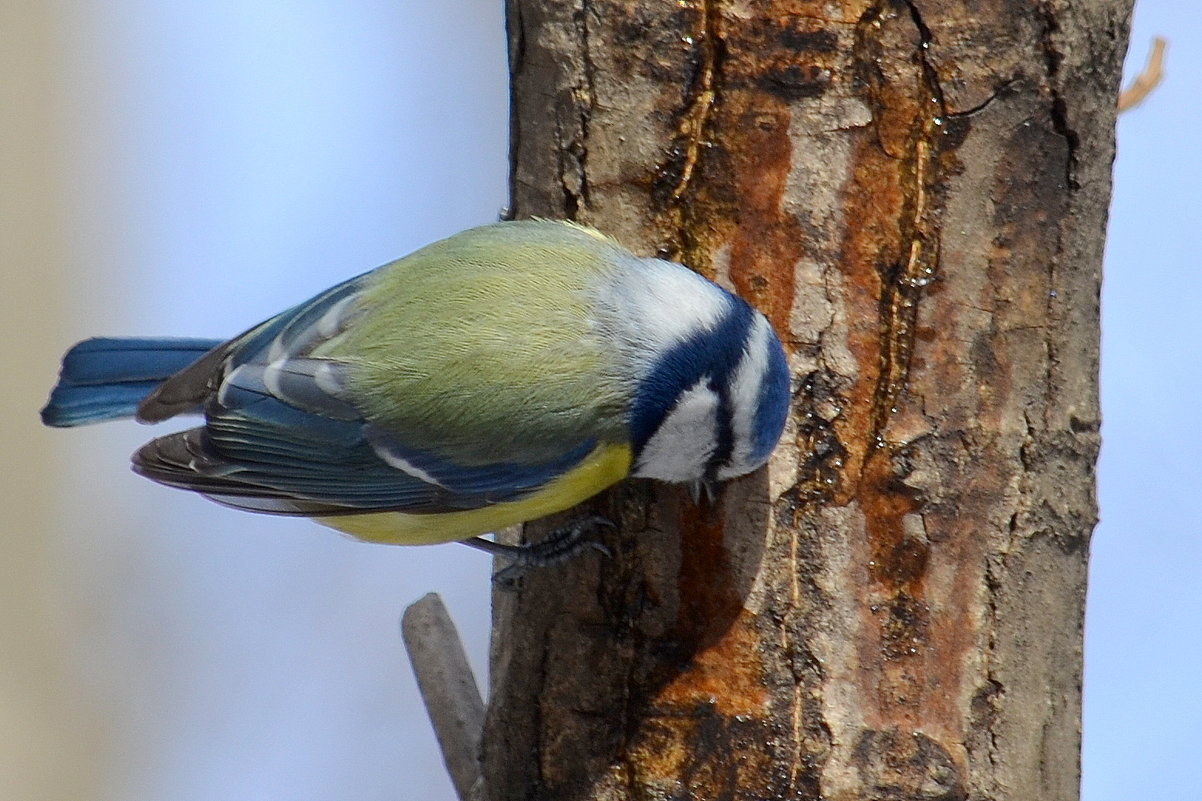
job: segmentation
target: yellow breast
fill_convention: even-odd
[[[398,512],[384,512],[317,518],[317,522],[368,542],[409,545],[429,544],[460,540],[545,516],[574,506],[627,476],[632,463],[632,451],[628,445],[603,444],[595,449],[575,468],[521,499],[470,510],[436,514],[409,514]]]

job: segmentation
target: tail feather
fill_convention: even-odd
[[[59,380],[41,414],[43,424],[56,427],[68,427],[134,416],[139,402],[169,377],[183,369],[220,344],[219,340],[170,338],[94,338],[76,344],[64,357]]]

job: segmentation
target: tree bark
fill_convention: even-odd
[[[598,226],[637,251],[675,258],[740,293],[766,313],[786,344],[795,381],[791,423],[768,468],[726,486],[715,503],[694,505],[682,488],[629,481],[593,505],[622,524],[608,541],[614,559],[589,558],[529,575],[518,590],[496,595],[491,697],[484,738],[484,775],[491,799],[1076,799],[1078,794],[1082,618],[1099,424],[1097,396],[1099,278],[1110,187],[1115,107],[1132,0],[848,0],[838,3],[791,0],[508,0],[512,87],[512,210],[515,216],[571,217]]]

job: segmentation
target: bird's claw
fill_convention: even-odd
[[[465,544],[512,560],[510,564],[493,575],[493,582],[502,589],[513,589],[519,580],[530,568],[541,568],[561,563],[590,548],[611,559],[614,555],[611,549],[601,542],[586,535],[598,528],[617,529],[617,524],[601,515],[589,515],[556,529],[539,541],[518,545],[510,545],[477,538],[465,540]]]

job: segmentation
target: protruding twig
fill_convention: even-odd
[[[402,620],[402,634],[417,680],[420,691],[458,797],[463,801],[467,801],[480,777],[479,748],[485,713],[485,707],[455,627],[440,597],[433,592],[407,607]]]
[[[1159,37],[1155,37],[1144,68],[1128,87],[1121,92],[1118,101],[1118,109],[1120,113],[1129,110],[1140,103],[1157,87],[1164,77],[1163,67],[1164,55],[1167,44],[1166,39]]]

